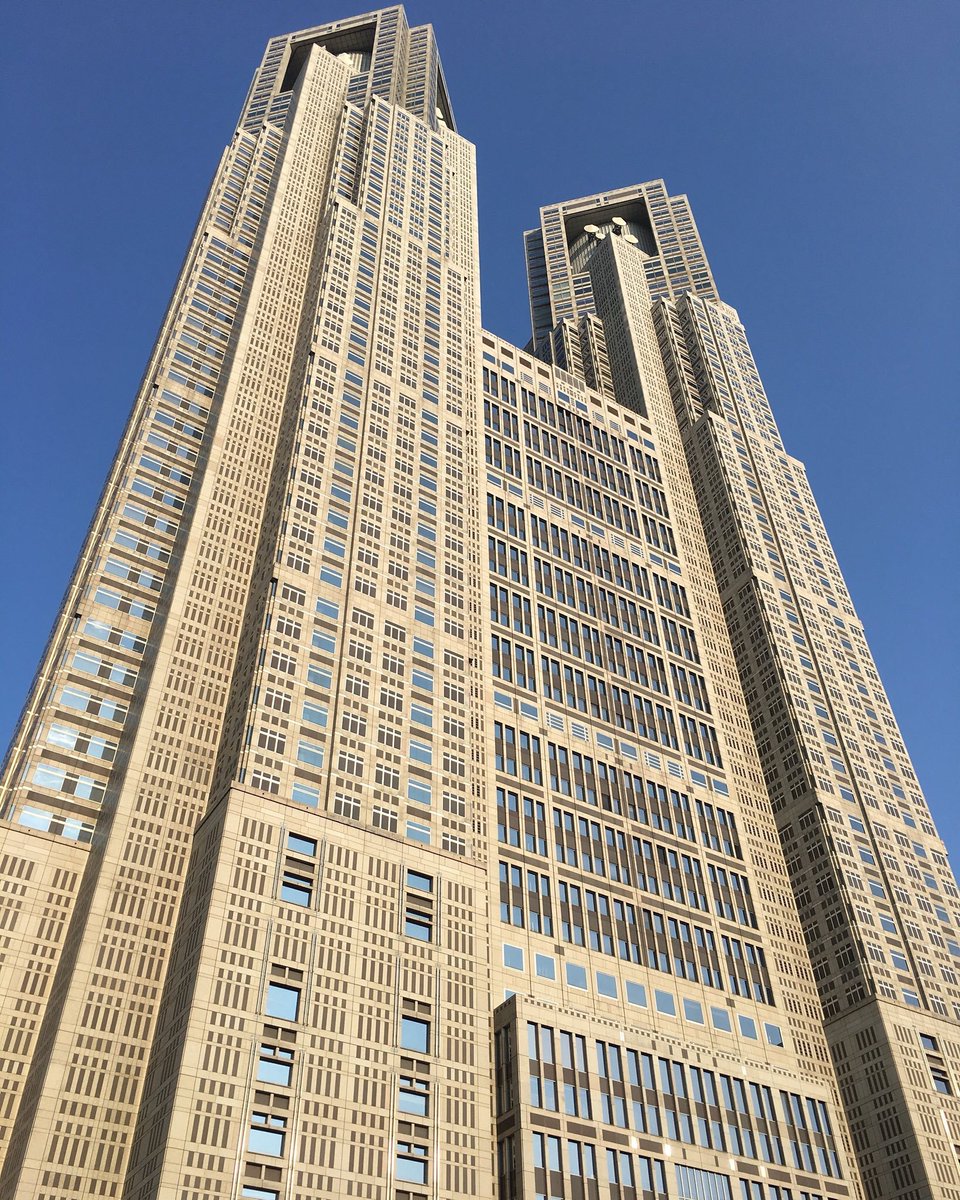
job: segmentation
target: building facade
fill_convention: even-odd
[[[474,149],[458,132],[432,32],[391,8],[270,41],[204,206],[160,335],[4,767],[0,801],[0,1196],[423,1200],[457,1196],[709,1200],[824,1200],[868,1196],[954,1195],[956,892],[802,473],[781,446],[736,314],[719,300],[687,203],[656,183],[549,207],[526,242],[534,338],[525,351],[481,330]]]

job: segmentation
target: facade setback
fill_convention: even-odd
[[[173,298],[11,748],[0,786],[0,1197],[230,1200],[556,1200],[959,1200],[960,900],[800,464],[784,449],[736,312],[720,299],[687,201],[656,181],[546,207],[525,240],[533,337],[523,350],[481,328],[474,147],[458,133],[433,33],[392,8],[271,40],[202,210]]]

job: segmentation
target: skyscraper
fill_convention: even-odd
[[[958,1180],[956,1080],[960,1008],[955,960],[959,957],[957,888],[808,485],[804,468],[784,447],[736,311],[719,299],[686,198],[669,196],[659,182],[545,207],[539,228],[525,235],[535,344],[552,359],[586,348],[572,333],[600,317],[617,399],[647,416],[676,455],[678,479],[689,473],[697,521],[703,529],[773,813],[820,995],[827,1036],[868,1196],[947,1194]],[[673,411],[652,381],[663,364]],[[650,307],[656,336],[643,329]]]
[[[2,790],[0,1196],[47,1197],[577,1197],[782,1200],[860,1195],[857,1149],[868,1195],[948,1195],[958,1176],[952,1128],[955,888],[890,717],[801,470],[782,449],[735,313],[719,300],[687,203],[656,182],[550,207],[526,239],[534,339],[525,351],[480,329],[474,149],[458,134],[433,34],[392,8],[271,40],[214,178],[156,347],[5,766]]]

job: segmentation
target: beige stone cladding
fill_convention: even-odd
[[[856,1194],[856,1182],[840,1177],[842,1154],[829,1116],[831,1091],[797,1075],[789,1052],[780,1061],[766,1053],[755,1055],[685,1028],[679,1035],[674,1022],[653,1012],[627,1014],[612,1005],[516,996],[500,1006],[495,1015],[499,1195],[507,1200],[540,1194],[625,1197],[641,1193],[687,1196],[760,1196],[770,1187],[812,1195],[843,1197]],[[786,1152],[786,1165],[763,1165],[776,1162],[779,1146]]]
[[[444,1195],[493,1196],[489,1157],[491,1042],[484,865],[332,816],[323,820],[299,804],[235,787],[207,816],[197,832],[170,984],[158,1032],[125,1195],[131,1196],[238,1195],[241,1186],[273,1188],[283,1195],[308,1200],[403,1190],[403,1169],[426,1167]]]
[[[752,782],[753,829],[767,844],[777,832],[820,1000],[811,995],[794,919],[776,926],[786,935],[778,960],[797,971],[796,1007],[824,1028],[843,1087],[842,1096],[869,1197],[954,1196],[959,1182],[953,1133],[958,1064],[953,1031],[960,1016],[955,959],[960,956],[956,883],[920,789],[801,464],[785,450],[737,313],[719,298],[686,197],[669,195],[661,180],[548,206],[525,239],[535,350],[542,359],[568,358],[564,331],[575,318],[600,320],[616,399],[648,417],[671,481],[677,539],[693,556],[691,578],[713,663],[711,677],[726,718],[729,750],[742,760],[734,772]],[[775,895],[780,855],[762,858],[767,901]],[[578,360],[587,376],[590,354],[581,342]]]
[[[64,1200],[94,1195],[139,1200],[452,1200],[463,1195],[502,1200],[819,1200],[880,1197],[955,1196],[955,889],[799,464],[784,453],[736,315],[719,298],[687,201],[657,181],[548,207],[526,239],[535,343],[526,351],[480,329],[475,149],[458,134],[433,31],[390,8],[271,39],[218,168],[155,349],[3,772],[0,835],[0,1197]]]
[[[60,637],[79,650],[50,650],[54,684],[43,684],[44,707],[24,756],[49,761],[69,735],[49,716],[79,712],[108,720],[112,733],[110,776],[100,785],[73,782],[76,773],[57,767],[13,768],[8,815],[71,837],[90,837],[89,882],[71,915],[79,944],[74,955],[61,957],[46,1019],[53,1026],[39,1042],[26,1078],[29,1103],[6,1130],[13,1142],[2,1179],[25,1195],[62,1197],[86,1192],[88,1175],[110,1178],[120,1175],[139,1099],[193,825],[205,806],[245,610],[269,580],[270,564],[256,558],[297,332],[297,324],[348,73],[335,58],[317,54],[296,88],[285,139],[265,129],[252,149],[239,134],[220,173],[113,479],[119,502],[102,506],[72,589],[77,597],[60,626]],[[256,160],[274,198],[257,245],[255,271],[237,226],[221,232],[217,200],[235,162]],[[57,797],[41,820],[39,801],[18,798],[38,782]],[[107,547],[129,551],[114,572]],[[197,319],[226,338],[194,333]],[[133,624],[109,615],[133,607]],[[166,565],[166,577],[157,581],[152,563]],[[203,306],[210,303],[218,315],[205,320]],[[87,745],[91,722],[79,722]],[[156,622],[141,634],[147,611]],[[126,533],[128,521],[143,531]]]
[[[493,757],[486,770],[495,787],[498,863],[491,862],[495,998],[524,997],[529,1021],[586,1039],[593,1073],[598,1049],[583,1020],[603,1017],[613,1043],[653,1055],[652,1031],[683,1047],[679,1062],[756,1062],[758,1074],[729,1086],[770,1090],[770,1120],[794,1122],[793,1082],[817,1104],[837,1158],[813,1159],[778,1131],[766,1149],[726,1127],[711,1133],[678,1120],[670,1136],[661,1111],[604,1112],[595,1082],[581,1081],[585,1096],[533,1089],[523,1065],[511,1104],[504,1107],[500,1072],[508,1046],[515,1060],[528,1033],[508,1003],[498,1015],[510,1028],[496,1054],[501,1195],[560,1194],[561,1186],[622,1186],[615,1175],[583,1176],[587,1157],[604,1173],[621,1171],[620,1159],[607,1166],[606,1146],[623,1144],[625,1154],[659,1136],[692,1169],[723,1172],[721,1188],[757,1185],[770,1169],[785,1183],[784,1167],[823,1174],[817,1188],[859,1191],[812,980],[772,815],[766,802],[727,637],[683,462],[662,367],[649,349],[654,334],[651,313],[639,303],[629,311],[647,348],[641,355],[646,413],[605,401],[572,377],[487,334],[483,340]],[[563,1180],[532,1173],[556,1141]],[[679,1178],[669,1163],[670,1187],[694,1185],[696,1174]],[[620,332],[606,323],[613,365]]]
[[[938,837],[800,462],[786,454],[739,318],[728,305],[687,297],[657,306],[658,333],[671,370],[676,407],[705,520],[733,644],[826,1018],[826,1030],[840,1077],[868,1194],[914,1196],[918,1187],[950,1195],[958,1181],[952,1147],[955,1124],[956,1026],[960,1011],[956,962],[960,954],[956,884]],[[862,1068],[872,1063],[865,1088]]]

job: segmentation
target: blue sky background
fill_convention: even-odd
[[[960,41],[960,5],[953,0],[687,0],[683,5],[645,0],[484,0],[415,0],[406,7],[412,23],[434,22],[460,131],[478,144],[484,324],[521,345],[529,334],[520,238],[543,204],[658,177],[690,197],[721,293],[741,313],[789,451],[803,459],[936,819],[949,846],[960,845],[960,810],[951,760],[958,745],[957,531],[958,99],[955,47]],[[166,0],[161,4],[37,0],[7,13],[3,57],[3,256],[0,277],[0,350],[5,401],[0,464],[0,743],[9,738],[125,420],[203,196],[268,36],[353,14],[349,0]]]

